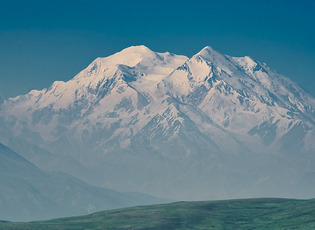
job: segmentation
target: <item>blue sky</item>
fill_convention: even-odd
[[[97,57],[110,55],[132,45],[145,45],[155,51],[162,52],[168,51],[173,53],[191,56],[208,45],[226,54],[234,56],[243,56],[248,55],[259,61],[265,62],[272,68],[295,81],[315,97],[315,1],[309,0],[265,0],[257,1],[253,0],[187,1],[165,0],[153,1],[127,1],[73,0],[61,1],[57,0],[33,1],[0,0],[0,95],[10,97],[26,93],[32,89],[40,89],[48,87],[54,80],[69,80]]]

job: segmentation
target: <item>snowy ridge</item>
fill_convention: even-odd
[[[295,83],[248,56],[242,57],[232,57],[221,53],[208,46],[191,58],[168,53],[157,53],[144,46],[133,46],[108,57],[98,58],[68,82],[56,81],[48,88],[40,91],[34,90],[27,94],[6,100],[1,106],[0,124],[8,131],[0,134],[0,141],[8,142],[8,137],[25,139],[53,153],[62,153],[77,159],[88,168],[98,167],[98,171],[109,173],[104,167],[113,168],[112,164],[121,164],[121,168],[138,167],[141,173],[153,170],[168,170],[155,166],[148,169],[144,164],[163,165],[167,168],[170,161],[182,166],[186,164],[195,167],[202,162],[209,162],[209,166],[203,166],[204,175],[225,169],[238,171],[237,166],[228,167],[234,157],[250,159],[254,156],[266,156],[264,160],[269,159],[271,153],[275,154],[278,160],[289,156],[291,162],[298,171],[313,172],[307,162],[314,162],[315,142],[315,100]],[[98,178],[96,183],[104,183],[108,186],[120,190],[128,190],[114,179],[105,182]],[[136,184],[131,185],[132,190],[152,193],[153,187]],[[129,158],[134,159],[133,163],[127,162]],[[156,195],[165,194],[157,190]],[[194,170],[189,177],[196,175]],[[173,176],[177,181],[179,174]]]

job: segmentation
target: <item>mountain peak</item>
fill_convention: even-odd
[[[126,48],[121,51],[114,54],[110,56],[102,58],[99,58],[94,61],[99,62],[101,62],[107,65],[125,65],[130,67],[134,67],[135,66],[141,62],[146,59],[153,59],[157,57],[156,53],[145,46],[143,45],[139,45],[141,46],[133,46]]]
[[[204,51],[211,52],[215,51],[215,52],[217,51],[210,46],[205,46],[200,52]]]
[[[218,61],[222,62],[225,58],[225,56],[218,51],[209,46],[206,46],[199,52],[195,55],[192,57],[199,59],[201,56],[201,58],[211,62]]]
[[[123,54],[130,53],[136,53],[145,55],[146,54],[154,53],[154,51],[153,51],[147,47],[143,45],[138,45],[140,46],[131,46],[126,48],[119,52],[120,53],[125,53]]]
[[[210,46],[205,46],[207,47],[204,47],[201,51],[196,54],[196,55],[203,56],[207,56],[212,55],[210,56],[217,55],[219,54],[220,56],[221,54]]]
[[[245,56],[243,57],[232,57],[232,61],[233,59],[238,65],[242,67],[246,70],[251,70],[251,71],[257,66],[257,62],[252,58],[249,56]]]

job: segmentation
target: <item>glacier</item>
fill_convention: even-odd
[[[56,81],[48,88],[41,90],[32,90],[27,94],[4,100],[0,106],[0,141],[21,154],[25,158],[42,169],[65,172],[92,184],[124,192],[141,192],[164,198],[176,200],[197,200],[254,197],[280,197],[311,198],[315,193],[315,99],[291,80],[250,57],[233,57],[223,54],[208,46],[190,58],[182,55],[155,52],[144,46],[132,46],[110,56],[96,59],[72,79],[66,82]]]

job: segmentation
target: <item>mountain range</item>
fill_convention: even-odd
[[[23,221],[36,220],[77,215],[82,215],[97,211],[138,205],[153,204],[167,202],[164,200],[159,199],[140,193],[120,193],[113,190],[90,185],[74,177],[59,172],[45,172],[16,153],[0,143],[0,219],[4,220]]]
[[[0,142],[17,152],[33,164],[45,171],[59,171],[70,175],[95,186],[108,188],[123,192],[140,192],[163,198],[178,200],[196,200],[253,197],[279,197],[312,198],[315,192],[315,99],[294,82],[271,69],[265,64],[248,57],[232,57],[221,53],[208,46],[190,58],[182,55],[155,52],[144,46],[132,46],[108,57],[98,58],[68,82],[57,81],[44,90],[32,90],[27,94],[4,100],[0,106]]]

